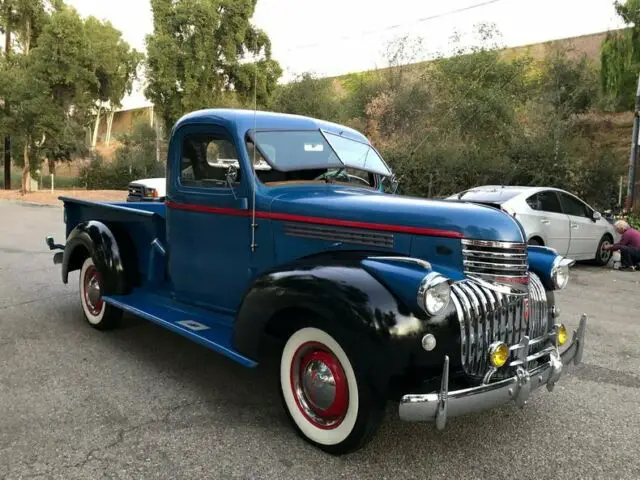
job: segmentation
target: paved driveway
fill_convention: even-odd
[[[51,233],[63,241],[62,209],[55,207],[40,207],[0,201],[0,478],[169,478],[362,479],[451,478],[532,479],[537,478],[640,478],[640,275],[580,266],[574,269],[569,288],[558,295],[564,321],[574,328],[581,312],[590,314],[584,363],[566,374],[552,394],[540,389],[524,410],[511,407],[449,421],[446,431],[438,432],[430,425],[401,423],[390,404],[386,421],[373,442],[362,451],[342,458],[329,457],[300,440],[289,426],[277,396],[277,359],[252,371],[150,323],[129,317],[120,330],[100,334],[84,324],[77,294],[77,271],[66,287],[44,244],[44,235]]]

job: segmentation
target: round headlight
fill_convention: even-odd
[[[574,261],[561,257],[557,257],[553,264],[551,276],[555,289],[560,290],[566,287],[569,279],[569,265]]]
[[[443,311],[448,306],[451,295],[451,290],[448,279],[442,275],[435,272],[431,272],[421,282],[418,292],[417,300],[422,309],[431,315],[435,315]]]

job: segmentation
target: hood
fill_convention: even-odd
[[[328,185],[322,186],[285,187],[276,192],[270,208],[273,213],[351,222],[366,229],[366,224],[375,224],[378,228],[399,227],[398,231],[438,236],[452,236],[450,232],[455,232],[464,238],[513,242],[525,242],[519,224],[509,215],[493,208],[479,205],[386,194],[376,191]]]
[[[144,186],[148,188],[152,188],[156,189],[160,193],[164,193],[166,186],[166,178],[163,177],[159,178],[152,178],[142,179],[130,182],[130,185],[140,185]]]

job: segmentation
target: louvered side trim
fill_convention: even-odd
[[[388,248],[392,248],[394,239],[393,233],[382,232],[353,228],[305,224],[289,222],[284,224],[285,235],[330,241]]]

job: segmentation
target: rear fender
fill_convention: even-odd
[[[102,277],[104,293],[108,295],[128,293],[123,258],[115,237],[109,228],[103,223],[94,220],[78,224],[69,235],[64,250],[62,264],[62,279],[64,283],[68,283],[68,275],[70,271],[79,270],[87,255],[91,256]]]

